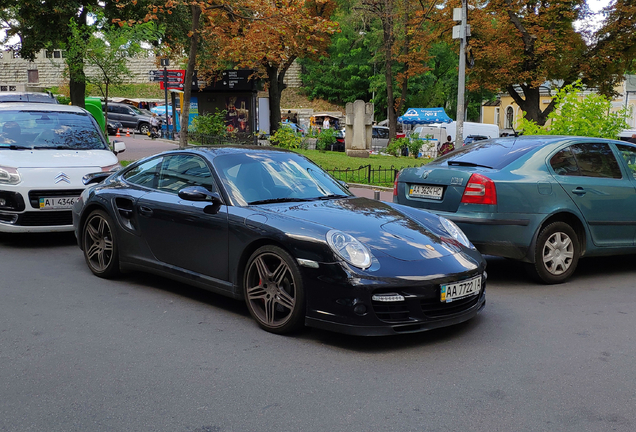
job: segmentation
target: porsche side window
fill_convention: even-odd
[[[578,166],[574,157],[569,147],[560,151],[553,156],[550,161],[551,166],[557,175],[574,176],[579,176],[580,174]]]
[[[570,147],[578,165],[580,170],[580,175],[590,177],[613,178],[618,179],[622,178],[622,176],[619,165],[611,149],[607,143],[583,143],[573,145]]]
[[[621,153],[622,156],[627,163],[633,177],[636,178],[636,147],[632,146],[624,145],[617,145],[617,147]]]
[[[123,178],[128,182],[142,186],[152,188],[156,188],[157,184],[157,180],[159,172],[159,168],[163,159],[162,157],[158,157],[141,164],[131,169],[123,174]]]
[[[210,191],[215,191],[214,183],[211,172],[204,160],[200,156],[183,154],[181,155],[174,155],[165,157],[164,162],[161,167],[157,189],[164,191],[177,194],[182,188],[190,186],[200,186],[204,187]]]

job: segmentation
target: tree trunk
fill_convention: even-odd
[[[524,117],[528,120],[535,121],[539,126],[544,126],[547,120],[548,116],[553,110],[555,105],[553,100],[544,111],[540,110],[541,98],[540,89],[531,87],[526,85],[520,85],[521,88],[525,97],[523,99],[514,86],[508,86],[507,90],[513,99],[517,104],[525,113]]]
[[[392,29],[392,23],[389,17],[385,17],[383,20],[383,33],[385,57],[385,76],[387,91],[387,104],[389,131],[389,139],[392,140],[396,137],[396,133],[397,117],[395,109],[395,100],[393,86],[392,59],[393,38]]]
[[[188,129],[190,102],[192,87],[192,80],[196,63],[196,59],[198,42],[198,33],[199,21],[201,13],[201,8],[197,5],[191,5],[192,21],[192,34],[190,46],[189,55],[184,82],[184,102],[181,111],[179,141],[179,148],[186,148],[188,141]]]
[[[282,77],[279,75],[278,66],[266,65],[269,84],[269,88],[268,95],[269,93],[270,116],[270,135],[273,135],[279,127],[281,120],[281,108],[280,104],[281,100],[281,95],[284,88],[283,80],[285,72],[281,72]]]

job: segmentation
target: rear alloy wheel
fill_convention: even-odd
[[[580,254],[580,245],[575,231],[567,224],[563,222],[554,222],[543,229],[538,236],[536,247],[534,253],[535,263],[528,264],[529,273],[541,282],[548,284],[555,284],[564,282],[572,275],[576,268]]]
[[[95,210],[88,217],[83,227],[83,249],[86,262],[89,268],[95,275],[105,278],[111,278],[119,274],[119,266],[118,247],[114,233],[114,223],[107,213],[101,210]]]
[[[284,250],[275,246],[263,246],[254,252],[249,260],[244,277],[244,293],[247,305],[251,315],[264,330],[274,333],[281,334],[288,333],[299,329],[304,325],[305,311],[303,286],[300,273],[294,259]]]
[[[139,130],[141,134],[147,135],[150,131],[150,125],[146,123],[141,123],[139,126]]]

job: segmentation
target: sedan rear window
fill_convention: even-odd
[[[470,166],[481,166],[496,169],[501,169],[537,147],[542,145],[544,141],[540,139],[514,138],[508,137],[477,141],[473,144],[461,147],[455,151],[442,156],[434,160],[431,164],[440,164]]]

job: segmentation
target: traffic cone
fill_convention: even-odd
[[[128,137],[132,136],[130,134],[130,131],[128,127],[127,129],[126,136]]]
[[[115,137],[116,136],[117,137],[121,137],[121,135],[118,127],[116,133]]]

